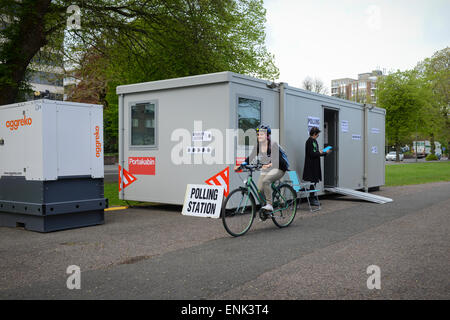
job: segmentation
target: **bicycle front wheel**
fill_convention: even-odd
[[[248,189],[244,188],[240,188],[232,191],[227,197],[224,202],[222,210],[222,218],[224,227],[229,234],[235,237],[244,235],[250,228],[254,219],[256,210],[256,206],[254,198],[252,194],[249,194]]]
[[[283,184],[276,189],[273,193],[273,203],[274,211],[272,216],[272,220],[277,227],[282,228],[289,226],[293,221],[295,217],[297,209],[297,195],[295,191],[291,186],[287,184]]]

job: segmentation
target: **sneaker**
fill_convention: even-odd
[[[314,199],[310,201],[310,204],[313,206],[320,206],[320,202],[318,200]]]
[[[273,206],[271,204],[267,204],[261,208],[261,210],[270,211],[270,212],[273,211]]]

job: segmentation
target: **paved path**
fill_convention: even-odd
[[[393,197],[394,202],[382,205],[368,203],[343,197],[323,199],[324,210],[311,214],[303,208],[291,227],[280,230],[269,221],[256,223],[246,236],[233,239],[224,231],[220,220],[187,217],[180,214],[179,207],[162,207],[151,209],[134,209],[106,213],[106,225],[46,234],[39,234],[18,229],[0,228],[0,299],[112,299],[381,299],[450,299],[450,293],[450,182],[385,188],[376,194]],[[73,264],[81,266],[82,290],[70,290],[66,288],[66,267]],[[366,284],[368,276],[365,271],[370,264],[381,268],[381,290],[369,290]]]

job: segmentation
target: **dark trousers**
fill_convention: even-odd
[[[316,195],[316,193],[315,192],[311,192],[309,195],[309,198],[313,200],[312,201],[313,203],[317,202]],[[310,185],[310,189],[308,190],[314,190],[316,187],[316,183],[311,183]]]

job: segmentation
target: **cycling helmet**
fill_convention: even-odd
[[[261,124],[262,125],[260,125],[256,128],[256,132],[259,132],[259,130],[266,130],[268,135],[272,134],[271,133],[271,129],[270,126]]]

